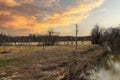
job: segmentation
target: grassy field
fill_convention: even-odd
[[[66,62],[68,61],[68,57],[71,53],[75,51],[75,46],[71,46],[70,45],[66,46],[49,46],[42,48],[44,47],[38,46],[0,46],[0,80],[60,80],[60,79],[64,74],[66,67]],[[93,45],[84,45],[82,46],[78,46],[78,52],[83,51],[84,51],[92,46]]]

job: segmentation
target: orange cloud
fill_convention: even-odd
[[[60,0],[0,0],[0,4],[4,5],[2,6],[0,6],[0,22],[2,26],[13,27],[11,28],[19,29],[26,28],[27,30],[31,30],[27,33],[36,33],[43,34],[47,31],[49,27],[58,26],[70,26],[71,24],[81,22],[81,21],[89,16],[89,12],[93,9],[102,5],[104,1],[105,0],[97,0],[87,1],[77,0],[73,0],[74,3],[71,2],[71,3],[64,6],[62,6],[61,2],[60,4]],[[37,5],[40,4],[42,5]]]
[[[14,0],[0,0],[0,3],[5,4],[5,5],[10,7],[19,6],[21,4],[19,3]]]
[[[88,17],[89,16],[88,12],[89,14],[89,11],[95,8],[101,6],[99,5],[103,5],[101,4],[105,1],[103,0],[98,0],[97,2],[95,1],[91,3],[87,4],[82,4],[77,6],[78,7],[73,7],[73,5],[77,5],[75,4],[74,4],[71,6],[67,7],[67,9],[62,12],[58,13],[60,12],[56,13],[55,12],[53,16],[47,15],[48,16],[44,18],[45,21],[49,21],[47,22],[53,25],[54,26],[58,26],[56,25],[63,26],[67,26],[73,23],[75,23],[79,22],[84,19]],[[80,4],[81,3],[79,2],[81,1],[77,0],[78,2],[76,2]]]
[[[0,11],[0,15],[9,15],[12,14],[8,11]]]
[[[102,5],[104,1],[105,0],[96,0],[88,1],[88,3],[83,2],[83,3],[78,0],[76,0],[76,3],[78,4],[73,4],[69,6],[68,6],[67,10],[62,14],[67,15],[80,14],[81,16],[81,14],[85,14],[92,10],[93,9]],[[76,5],[77,5],[76,7],[72,7]],[[78,15],[78,16],[79,16],[79,15]]]
[[[11,27],[15,29],[25,28],[30,30],[29,33],[44,33],[48,28],[48,24],[46,23],[41,23],[36,20],[36,17],[32,16],[33,17],[26,17],[18,15],[9,15],[14,19],[12,20],[7,22],[7,20],[4,24],[4,25],[1,26],[7,26]]]
[[[31,3],[35,1],[33,0],[19,0],[19,2],[23,4],[27,3]]]

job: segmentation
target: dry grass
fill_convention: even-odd
[[[48,46],[43,49],[43,47],[37,46],[10,46],[0,47],[0,79],[3,80],[60,80],[61,76],[62,78],[64,74],[67,67],[66,65],[68,60],[68,56],[75,50],[74,47],[75,46]],[[81,51],[83,51],[91,47],[91,45],[87,45],[82,46],[79,46],[78,48],[78,52]]]

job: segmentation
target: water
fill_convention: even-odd
[[[91,75],[89,77],[90,80],[120,80],[120,51],[116,51],[113,53],[109,54],[101,59],[98,63],[96,67],[96,69],[91,71]]]
[[[44,43],[40,42],[20,42],[12,43],[14,42],[10,42],[5,44],[6,45],[42,45]],[[54,44],[65,45],[75,45],[75,41],[58,41],[60,42]],[[78,41],[78,45],[90,45],[91,43],[91,41]]]
[[[62,45],[75,45],[75,41],[61,41],[57,44]],[[78,41],[78,45],[90,45],[91,43],[91,41]]]

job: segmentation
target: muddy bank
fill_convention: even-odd
[[[81,52],[79,52],[75,53],[75,52],[70,56],[69,57],[69,58],[65,74],[63,79],[60,80],[88,80],[88,76],[90,75],[90,70],[95,68],[97,62],[104,56],[108,53],[105,49],[102,48],[97,46],[98,47],[92,47],[85,51]]]

